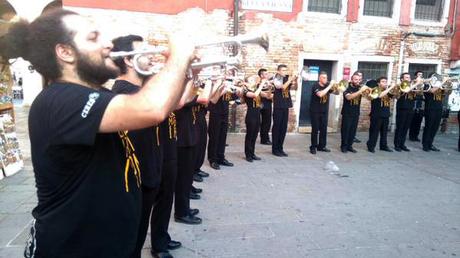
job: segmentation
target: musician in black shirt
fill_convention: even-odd
[[[424,99],[424,95],[422,94],[418,94],[415,96],[414,107],[414,112],[410,126],[409,131],[409,140],[412,141],[420,142],[419,136],[424,115],[424,104],[425,106]],[[421,71],[416,71],[414,75],[416,79],[420,79],[423,80],[423,72]]]
[[[341,133],[341,150],[344,154],[349,151],[353,153],[357,152],[352,146],[354,141],[358,124],[360,112],[360,107],[362,94],[370,88],[366,86],[360,87],[360,75],[354,74],[351,79],[349,85],[343,94],[343,104],[341,112],[342,116]]]
[[[292,102],[291,97],[290,90],[297,90],[297,75],[291,76],[287,76],[287,65],[282,64],[277,67],[277,73],[273,81],[275,88],[273,100],[273,116],[272,139],[273,140],[272,147],[272,153],[276,156],[288,156],[288,154],[284,151],[283,146],[285,138],[287,131],[289,114],[289,110],[292,106]]]
[[[270,80],[268,70],[263,68],[258,70],[258,75],[261,80],[265,80],[265,84],[262,90],[265,93],[261,95],[262,104],[260,110],[261,119],[260,126],[260,143],[264,145],[271,145],[272,143],[270,140],[269,135],[272,119],[272,115],[273,91],[274,87]]]
[[[195,47],[189,44],[192,40],[175,36],[170,38],[170,53],[165,69],[157,74],[155,80],[148,79],[137,93],[117,95],[101,86],[110,78],[115,78],[119,70],[109,56],[112,46],[111,41],[106,41],[94,24],[87,19],[71,11],[60,9],[40,16],[30,24],[24,21],[12,25],[8,33],[0,39],[0,55],[5,59],[21,57],[29,61],[44,78],[45,86],[31,106],[29,114],[29,130],[32,158],[37,189],[38,203],[32,213],[34,219],[24,257],[129,257],[135,250],[141,210],[140,187],[141,177],[136,154],[130,138],[125,131],[150,127],[161,122],[176,106],[184,90],[184,75],[192,59]],[[18,45],[22,47],[10,48]]]
[[[327,127],[328,119],[329,101],[330,95],[333,91],[331,89],[335,81],[328,82],[328,77],[326,72],[320,72],[319,77],[319,81],[312,86],[312,95],[310,105],[310,110],[312,127],[311,140],[310,153],[316,154],[316,151],[331,152],[327,147],[326,149],[327,137]],[[318,131],[319,133],[319,145],[318,142]],[[338,92],[333,93],[338,95]]]
[[[245,157],[248,162],[253,162],[253,160],[260,160],[260,158],[255,155],[255,145],[260,125],[260,110],[263,104],[261,99],[262,89],[266,81],[264,80],[257,84],[257,80],[254,76],[247,79],[247,86],[245,86],[245,90],[243,92],[244,98],[247,106],[247,110],[245,120],[246,125],[245,148]]]
[[[414,113],[414,106],[416,95],[413,91],[410,91],[406,93],[401,93],[397,101],[396,108],[396,129],[394,139],[394,144],[395,150],[399,152],[403,150],[404,151],[410,151],[405,144],[406,138]],[[411,83],[411,78],[409,73],[402,73],[400,78],[401,83],[405,81]]]
[[[441,151],[433,145],[434,139],[440,126],[442,115],[442,110],[443,102],[445,95],[443,91],[438,87],[433,86],[429,91],[424,93],[425,105],[425,126],[423,132],[422,140],[423,150],[427,152],[432,151]]]
[[[377,98],[371,100],[370,126],[369,131],[369,140],[367,141],[367,145],[368,151],[374,153],[377,140],[380,133],[380,150],[389,152],[393,151],[387,146],[387,135],[389,123],[390,111],[390,107],[392,95],[391,96],[390,91],[397,85],[393,85],[389,87],[387,85],[387,77],[381,77],[377,79],[378,86],[380,90],[379,95]]]

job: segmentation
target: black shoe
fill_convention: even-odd
[[[200,224],[202,223],[202,219],[198,217],[189,215],[181,217],[179,217],[175,216],[175,221],[179,223],[187,224],[192,225]]]
[[[280,154],[285,157],[289,156],[288,155],[286,152],[282,151],[281,150]]]
[[[381,151],[392,152],[394,151],[392,150],[391,149],[387,147],[380,148]]]
[[[232,167],[234,166],[234,164],[225,159],[224,159],[220,162],[218,162],[219,164],[220,165]]]
[[[197,188],[193,186],[192,187],[191,192],[197,194],[199,194],[203,192],[204,191],[200,188]]]
[[[267,141],[265,142],[261,142],[262,145],[272,145],[272,142],[271,141]]]
[[[393,148],[396,150],[394,151],[401,152],[402,150],[402,148],[398,147]]]
[[[190,209],[189,212],[190,216],[194,216],[198,214],[199,213],[199,209]],[[169,248],[169,247],[167,248],[171,250],[173,250]]]
[[[251,162],[253,162],[253,158],[251,157],[246,157],[246,159],[245,157],[246,161]]]
[[[423,147],[423,151],[428,152],[432,151],[431,150],[431,148],[425,147]]]
[[[167,246],[168,249],[170,250],[174,250],[180,248],[182,246],[181,242],[172,240],[170,240]]]
[[[276,151],[273,151],[272,154],[279,157],[283,157],[283,156],[280,152]]]
[[[151,251],[151,255],[155,258],[173,258],[173,256],[167,251],[160,252],[156,252],[152,250]]]
[[[201,170],[197,171],[196,174],[197,174],[203,178],[205,177],[209,177],[209,173],[207,173]]]
[[[431,145],[430,150],[437,152],[438,152],[441,150],[433,146],[432,147]]]
[[[220,170],[220,165],[216,162],[211,162],[210,164],[211,168],[215,169],[216,170]]]
[[[195,200],[201,199],[201,196],[200,195],[196,193],[190,192],[190,194],[189,198]]]
[[[203,178],[197,174],[193,174],[193,181],[198,182],[203,182]]]
[[[368,151],[372,153],[375,153],[375,150],[368,147]]]
[[[416,142],[420,142],[420,139],[418,138],[411,138],[408,140]]]
[[[252,158],[254,160],[261,160],[261,158],[255,155],[253,155]]]
[[[316,154],[317,152],[316,153],[316,148],[310,148],[310,153],[312,154]]]
[[[350,148],[347,148],[347,151],[354,153],[357,153],[357,150],[352,147],[348,147]]]
[[[345,148],[341,147],[340,149],[342,153],[347,153],[348,152],[347,148]]]
[[[325,147],[323,148],[319,148],[316,150],[323,152],[331,152],[331,150]]]
[[[359,139],[355,138],[353,140],[354,143],[361,143],[361,141]]]
[[[402,146],[401,149],[402,150],[408,152],[410,152],[410,148],[409,150],[406,146]]]
[[[230,145],[226,143],[225,146],[228,147]]]

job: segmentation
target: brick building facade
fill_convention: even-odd
[[[248,75],[254,74],[262,67],[274,72],[278,64],[285,63],[295,74],[304,69],[309,72],[321,70],[328,71],[330,79],[339,80],[346,78],[357,69],[363,70],[365,79],[374,79],[379,76],[387,76],[390,80],[395,82],[401,72],[420,70],[428,72],[448,73],[450,65],[459,57],[457,48],[451,46],[458,37],[455,27],[459,20],[456,14],[460,0],[436,0],[432,1],[402,0],[373,1],[367,0],[344,0],[328,1],[306,0],[239,0],[236,9],[234,0],[182,0],[178,1],[124,0],[113,1],[107,0],[94,1],[86,0],[62,0],[63,6],[94,17],[114,36],[126,34],[138,34],[150,39],[179,29],[192,31],[204,39],[223,35],[230,36],[235,33],[234,28],[241,34],[259,31],[267,31],[270,37],[270,50],[267,54],[260,48],[253,46],[244,46],[241,52],[244,72]],[[293,132],[308,132],[310,128],[308,110],[311,82],[299,80],[299,89],[291,92],[294,100],[294,106],[291,110],[288,131]],[[332,97],[330,105],[329,126],[331,131],[337,131],[340,126],[340,113],[342,96]],[[244,131],[244,117],[246,108],[243,104],[232,108],[231,124],[236,131]],[[362,131],[368,128],[370,101],[364,99],[359,127]]]

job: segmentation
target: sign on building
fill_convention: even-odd
[[[241,0],[240,5],[242,9],[251,10],[269,11],[282,12],[292,12],[293,8],[293,0]]]

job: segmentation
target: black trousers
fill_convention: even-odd
[[[375,147],[380,133],[380,149],[389,147],[388,146],[387,141],[387,135],[389,123],[389,118],[387,117],[378,117],[371,116],[370,121],[369,135],[369,139],[367,142],[367,147],[372,150],[376,148]]]
[[[273,117],[272,138],[273,141],[272,146],[272,152],[279,152],[284,151],[283,146],[285,138],[287,131],[288,122],[289,110],[288,108],[275,108],[273,111]]]
[[[414,113],[414,111],[410,109],[398,109],[396,115],[396,129],[394,139],[394,145],[396,148],[400,148],[405,146],[406,137],[412,121]]]
[[[193,158],[194,156],[195,146],[189,146],[187,147],[177,147],[178,158],[177,161],[177,167],[178,171],[177,176],[175,194],[175,216],[181,217],[189,215],[190,205],[190,193],[193,181],[194,166],[194,162]]]
[[[327,129],[328,117],[328,113],[317,113],[311,112],[311,122],[312,126],[311,139],[311,144],[310,148],[313,149],[313,148],[317,148],[321,149],[326,147],[327,141]],[[319,134],[319,145],[318,142],[318,132]]]
[[[260,126],[260,111],[257,109],[248,109],[245,119],[246,126],[245,147],[245,152],[246,158],[252,158],[255,154],[255,145]]]
[[[409,139],[414,140],[418,138],[421,129],[421,125],[424,115],[424,111],[422,110],[417,110],[419,111],[415,111],[415,112],[412,119],[409,131]]]
[[[199,172],[204,162],[206,150],[207,142],[207,130],[208,128],[206,122],[205,114],[199,114],[196,121],[198,128],[198,143],[196,147],[195,155],[194,159],[195,161],[194,172]]]
[[[149,225],[150,218],[153,206],[155,202],[157,195],[159,191],[159,187],[152,188],[148,187],[142,186],[142,200],[141,217],[140,222],[137,239],[136,248],[131,258],[141,258],[141,253],[146,237]]]
[[[343,149],[347,149],[352,147],[354,139],[356,135],[357,128],[359,119],[359,115],[343,115],[342,117],[341,130],[341,148]]]
[[[171,239],[168,231],[171,213],[173,204],[173,200],[175,189],[177,173],[177,159],[168,159],[171,157],[166,157],[163,161],[161,184],[154,204],[150,222],[151,228],[151,242],[152,250],[156,252],[167,251],[167,246]]]
[[[209,137],[208,144],[208,158],[209,162],[222,162],[225,158],[225,147],[227,135],[228,125],[228,114],[221,114],[210,112],[208,130]]]
[[[264,108],[260,109],[261,122],[260,125],[260,139],[261,143],[265,143],[269,141],[270,141],[269,134],[270,129],[272,122],[272,107],[271,105],[269,106],[264,106]]]
[[[429,148],[433,146],[433,142],[436,134],[440,126],[442,115],[442,109],[435,109],[433,110],[425,110],[425,126],[423,131],[422,144],[424,148]]]

